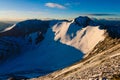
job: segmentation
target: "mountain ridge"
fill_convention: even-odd
[[[46,74],[42,73],[35,73],[34,69],[39,69],[47,74],[57,70],[63,69],[75,63],[83,60],[84,62],[84,58],[88,58],[88,59],[98,55],[98,53],[101,54],[101,52],[97,52],[95,52],[98,47],[98,51],[103,46],[99,47],[99,45],[104,45],[106,44],[104,42],[110,41],[111,43],[110,45],[117,41],[118,43],[115,44],[119,44],[119,40],[114,40],[112,41],[113,38],[107,38],[109,40],[106,40],[106,34],[107,32],[109,37],[111,32],[111,28],[102,27],[102,26],[91,19],[87,17],[84,17],[80,16],[71,21],[65,20],[51,20],[53,21],[29,20],[21,22],[20,22],[12,27],[3,32],[0,33],[0,38],[3,42],[0,43],[0,51],[4,52],[0,53],[1,57],[5,59],[1,60],[5,64],[0,63],[1,66],[0,66],[2,73],[0,77],[1,79],[12,77],[19,78],[20,76],[23,78],[29,78],[38,77]],[[21,74],[23,73],[17,74],[21,71],[25,71],[29,72],[31,67],[34,70],[29,74]],[[113,34],[114,32],[117,34],[111,36],[116,37],[119,33],[119,30],[116,29],[112,30]],[[15,42],[14,46],[10,47],[8,46],[8,50],[4,50],[4,48],[7,48],[6,46]],[[16,46],[12,52],[7,52],[10,54],[4,53],[7,51],[11,51],[9,49],[10,49],[15,46]],[[32,61],[35,64],[30,67],[29,67]],[[16,66],[19,65],[24,65],[24,66],[20,68],[20,67]],[[11,71],[12,68],[15,67],[17,68]],[[10,67],[8,69],[7,66],[9,63]],[[16,54],[16,57],[11,55]],[[16,65],[12,65],[15,63],[18,64]],[[95,53],[91,53],[92,50]],[[6,58],[5,56],[10,56]],[[13,76],[8,76],[12,74]],[[110,48],[112,47],[108,47],[108,49]],[[35,59],[31,58],[35,57]],[[30,74],[34,73],[34,75]],[[115,45],[111,46],[114,47]],[[9,74],[5,73],[8,72]],[[17,51],[17,52],[14,51],[18,50]],[[107,49],[106,47],[105,50]],[[93,55],[95,56],[90,56]]]

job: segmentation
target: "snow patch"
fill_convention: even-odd
[[[91,51],[97,44],[99,42],[104,40],[105,36],[104,37],[105,30],[102,30],[98,28],[101,26],[85,26],[87,27],[80,26],[75,24],[77,23],[71,22],[60,22],[56,24],[52,27],[54,33],[55,33],[54,41],[55,39],[55,41],[60,40],[60,42],[74,47],[78,49],[84,53],[87,53]]]
[[[15,23],[14,25],[7,28],[2,31],[3,32],[10,30],[15,26],[17,25]]]

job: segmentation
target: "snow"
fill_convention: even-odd
[[[91,51],[96,45],[98,42],[103,41],[105,37],[104,35],[105,31],[98,28],[101,26],[89,26],[89,25],[84,28],[84,27],[77,25],[76,26],[76,22],[75,24],[73,20],[72,22],[60,22],[54,25],[52,29],[53,29],[53,32],[55,32],[55,37],[54,39],[55,41],[60,40],[60,42],[70,46],[74,47],[79,50],[83,52],[83,53],[87,53]]]
[[[54,32],[53,34],[52,29],[48,29],[48,30],[45,36],[45,39],[40,43],[38,48],[29,50],[28,52],[22,53],[18,56],[13,59],[7,60],[7,61],[3,63],[5,64],[0,65],[0,75],[2,75],[4,77],[5,74],[11,74],[11,73],[15,75],[16,76],[23,76],[31,78],[31,77],[35,77],[46,74],[50,72],[52,72],[56,70],[61,69],[67,66],[69,66],[74,63],[82,59],[83,55],[82,52],[79,51],[72,47],[62,44],[61,43],[56,41],[55,43],[54,38]],[[30,72],[29,74],[25,74],[24,71],[28,71],[26,72],[32,71],[30,75]],[[16,72],[23,72],[20,74]],[[37,74],[38,69],[39,71]],[[34,74],[34,75],[31,74],[35,73]],[[8,66],[9,64],[9,68]]]
[[[3,32],[7,31],[12,29],[16,24],[14,24],[14,25],[7,28],[2,31]]]

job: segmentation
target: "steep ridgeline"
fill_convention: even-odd
[[[40,21],[42,20],[28,20],[20,22],[6,29],[0,33],[0,79],[5,79],[11,77],[13,77],[17,79],[26,78],[31,78],[41,76],[57,70],[62,69],[75,63],[76,62],[80,61],[83,57],[83,55],[88,53],[100,42],[104,40],[105,36],[104,37],[105,31],[105,30],[101,28],[101,26],[97,24],[89,18],[87,17],[78,17],[72,21],[62,20]]]
[[[74,20],[70,22],[66,22],[64,21],[56,23],[58,24],[53,25],[52,30],[53,28],[53,32],[55,32],[55,36],[54,39],[55,41],[59,40],[61,43],[66,44],[70,46],[72,46],[86,54],[87,53],[91,51],[99,42],[104,40],[105,36],[104,37],[105,30],[101,29],[100,25],[97,24],[89,18],[87,17],[80,17],[82,16],[79,17]]]
[[[27,21],[23,21],[18,23],[14,25],[10,28],[10,27],[6,29],[4,30],[6,31],[2,31],[0,34],[0,36],[8,36],[21,37],[22,35],[22,37],[30,34],[39,31],[37,32],[41,31],[39,32],[44,33],[46,32],[48,27],[49,27],[49,21],[34,20],[25,20]]]

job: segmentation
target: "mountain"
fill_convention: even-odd
[[[88,68],[90,67],[90,71],[91,70],[100,62],[105,61],[105,62],[110,58],[108,57],[113,58],[113,56],[119,55],[118,51],[119,38],[119,27],[116,28],[112,27],[107,27],[106,25],[102,25],[95,21],[87,17],[84,17],[80,16],[71,21],[67,20],[48,20],[44,21],[40,20],[28,20],[17,23],[1,32],[0,33],[0,79],[2,80],[10,78],[13,79],[22,79],[33,78],[45,75],[48,75],[43,77],[37,78],[40,79],[45,80],[49,78],[49,80],[51,80],[53,75],[54,80],[68,79],[72,80],[71,76],[70,74],[75,72],[75,74],[80,75],[74,71],[78,70],[80,74],[84,74],[81,78],[85,77],[85,75],[92,76],[85,73],[86,72],[90,72]],[[66,78],[65,74],[70,75],[70,77]],[[78,76],[74,75],[75,79],[78,78],[76,77]],[[114,50],[118,52],[114,54]],[[92,74],[96,74],[93,72],[89,73]],[[56,72],[53,72],[57,70],[61,70]],[[108,53],[112,53],[109,56]],[[113,61],[115,60],[117,59],[113,59]],[[110,51],[108,50],[111,49]],[[118,61],[117,64],[119,63]],[[78,69],[81,68],[80,70]],[[48,74],[51,73],[53,74]]]
[[[83,52],[83,53],[87,53],[91,51],[95,46],[97,43],[103,40],[104,40],[105,36],[104,37],[105,30],[101,29],[100,30],[100,25],[97,24],[90,19],[91,18],[85,17],[81,17],[81,16],[77,18],[71,22],[60,22],[53,26],[53,30],[55,33],[55,38],[53,39],[58,40],[60,40],[60,42],[63,42],[61,43],[66,44],[76,48],[77,49]]]
[[[120,56],[120,39],[119,35],[120,35],[119,23],[120,21],[104,21],[106,22],[100,21],[94,21],[100,24],[101,26],[100,28],[105,30],[105,32],[104,36],[105,36],[104,40],[99,42],[93,49],[93,50],[88,53],[84,57],[82,60],[70,66],[60,70],[56,71],[45,76],[43,76],[38,78],[34,78],[31,80],[108,80],[118,80],[120,79],[119,74],[120,76],[120,60],[119,62]],[[112,25],[115,24],[117,25]]]

